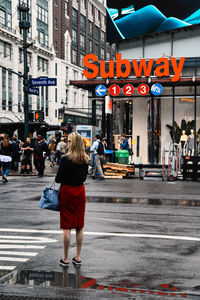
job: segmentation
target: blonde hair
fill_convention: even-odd
[[[8,137],[4,137],[2,145],[4,146],[2,147],[8,147],[10,143],[9,140],[9,138]]]
[[[68,150],[67,154],[63,155],[67,157],[75,163],[81,164],[86,163],[88,163],[89,158],[84,149],[84,144],[83,139],[80,134],[76,133],[77,132],[73,132],[68,136],[68,140],[70,140],[71,141],[70,146],[68,149]]]

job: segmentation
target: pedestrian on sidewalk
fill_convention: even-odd
[[[32,143],[31,144],[31,140],[28,136],[27,138],[26,141],[27,142],[22,145],[21,149],[23,152],[22,160],[21,165],[21,173],[22,175],[25,171],[28,175],[31,171],[32,173],[32,156],[34,149],[34,147]]]
[[[38,134],[37,139],[34,149],[34,163],[35,167],[38,172],[38,176],[41,177],[43,177],[45,165],[45,160],[46,156],[49,156],[50,152],[48,147],[46,143],[41,135],[39,135]]]
[[[57,164],[58,166],[60,163],[63,155],[66,154],[67,150],[67,144],[65,143],[65,139],[62,137],[60,142],[57,144],[56,148]]]
[[[50,143],[49,145],[50,155],[49,159],[50,157],[50,167],[53,167],[55,164],[55,156],[56,150],[55,152],[56,148],[56,144],[54,139],[52,138]]]
[[[68,144],[68,152],[62,157],[57,174],[55,179],[57,183],[61,183],[60,196],[60,228],[63,229],[63,240],[64,256],[59,262],[60,266],[69,267],[69,259],[68,255],[69,251],[71,236],[71,229],[76,229],[76,252],[75,256],[71,261],[77,266],[81,266],[81,251],[83,239],[84,231],[83,233],[84,224],[85,206],[86,200],[84,182],[86,180],[88,169],[88,159],[89,159],[84,150],[84,145],[82,137],[78,133],[72,132],[68,137],[67,146]]]
[[[12,164],[12,153],[13,151],[12,146],[8,137],[6,136],[0,144],[0,158],[2,169],[2,177],[3,183],[9,182],[7,178],[10,172]]]
[[[90,152],[91,154],[92,152],[95,157],[95,164],[93,173],[92,178],[95,179],[97,178],[96,176],[96,172],[98,171],[100,175],[98,178],[98,179],[103,180],[104,180],[104,175],[103,171],[102,166],[105,160],[105,149],[104,144],[102,141],[100,136],[98,135],[95,136],[95,141],[92,146]]]

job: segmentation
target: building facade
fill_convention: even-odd
[[[104,58],[110,58],[111,54],[111,47],[106,45],[106,14],[104,1],[92,0],[57,0],[28,0],[23,0],[30,5],[29,18],[31,26],[28,35],[28,41],[31,45],[28,48],[28,58],[29,74],[30,78],[47,77],[57,79],[57,86],[45,86],[39,87],[39,96],[29,94],[29,112],[35,113],[36,111],[40,111],[44,112],[44,121],[48,124],[58,125],[65,124],[69,118],[76,124],[91,124],[91,104],[88,98],[88,93],[83,89],[79,89],[70,85],[70,80],[79,79],[83,79],[82,70],[83,65],[82,62],[83,58],[86,53],[94,52]],[[19,22],[18,1],[5,0],[0,2],[0,116],[0,124],[11,123],[23,123],[24,119],[23,80],[22,76],[23,72],[23,50],[22,48],[23,38],[19,28]],[[100,120],[100,111],[98,117]]]

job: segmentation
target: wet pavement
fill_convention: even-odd
[[[83,264],[79,270],[70,265],[66,271],[57,264],[62,255],[62,235],[59,229],[59,213],[38,209],[37,202],[40,194],[44,187],[49,186],[52,180],[51,176],[40,179],[36,176],[10,176],[8,185],[0,185],[0,251],[10,252],[9,248],[2,250],[1,246],[12,247],[12,236],[16,238],[15,244],[20,247],[25,239],[42,238],[54,239],[55,243],[43,244],[38,240],[30,242],[31,247],[44,245],[45,249],[33,250],[22,250],[37,252],[37,256],[30,258],[27,262],[19,263],[0,260],[0,265],[16,266],[14,270],[8,273],[0,270],[0,300],[14,300],[24,300],[30,296],[30,300],[53,299],[108,299],[112,298],[121,299],[149,300],[164,299],[200,299],[200,274],[199,270],[200,256],[200,235],[199,231],[200,209],[199,183],[191,182],[178,182],[171,184],[164,182],[143,182],[135,179],[95,181],[88,179],[86,183],[86,192],[87,196],[85,234],[83,250]],[[70,259],[75,252],[75,237],[73,232]],[[0,258],[6,255],[1,253]],[[23,251],[19,249],[10,251]],[[5,240],[10,240],[6,244]]]

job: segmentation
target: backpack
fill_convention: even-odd
[[[97,150],[96,150],[99,155],[103,155],[104,153],[104,147],[102,142],[100,141],[99,140],[98,145]]]

